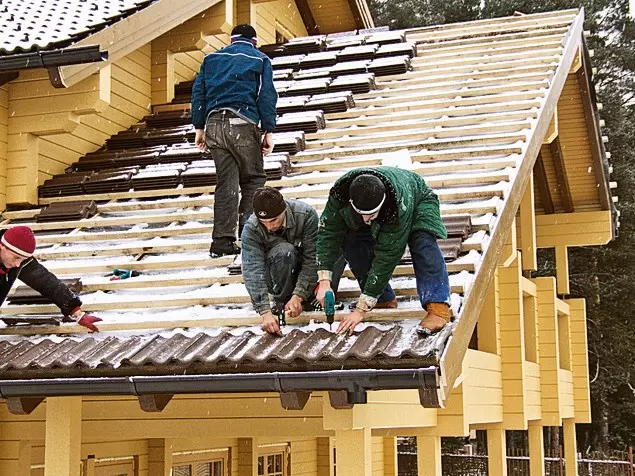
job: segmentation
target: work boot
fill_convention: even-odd
[[[429,303],[426,307],[428,313],[424,319],[420,323],[417,327],[417,331],[420,335],[427,336],[433,335],[441,331],[452,318],[452,310],[446,303]]]
[[[233,239],[229,238],[219,238],[212,241],[210,248],[210,256],[213,258],[229,255],[236,255],[240,253],[240,248],[236,244]]]

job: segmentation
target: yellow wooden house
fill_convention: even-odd
[[[506,475],[505,430],[528,430],[532,476],[544,475],[543,427],[563,426],[567,475],[576,474],[575,424],[590,422],[585,300],[569,298],[567,248],[609,243],[617,225],[606,144],[592,80],[591,53],[585,46],[582,10],[569,10],[398,31],[375,28],[365,0],[169,0],[10,2],[0,15],[0,196],[4,210],[1,228],[27,223],[37,234],[36,257],[61,278],[81,278],[83,308],[104,318],[98,335],[70,323],[50,324],[59,312],[55,306],[8,299],[0,312],[0,446],[0,476],[135,476],[316,476],[397,475],[397,436],[417,436],[419,475],[441,475],[441,438],[487,429],[489,475]],[[322,210],[331,184],[349,168],[385,164],[410,168],[423,176],[440,198],[442,216],[453,238],[444,244],[456,320],[436,336],[423,338],[414,331],[422,316],[410,263],[397,267],[392,283],[401,301],[397,310],[373,310],[352,337],[336,336],[319,313],[307,313],[284,326],[282,338],[261,332],[239,273],[228,272],[232,260],[207,255],[213,220],[214,185],[187,179],[209,166],[191,144],[188,87],[204,55],[227,44],[232,26],[248,22],[256,27],[261,45],[269,45],[278,91],[277,160],[269,184]],[[44,217],[56,207],[94,200],[92,214],[50,221]],[[555,248],[557,276],[533,278],[539,248]],[[337,296],[352,301],[360,290],[347,269]],[[125,280],[109,280],[114,268],[136,270],[142,274]],[[151,187],[157,175],[166,185]]]

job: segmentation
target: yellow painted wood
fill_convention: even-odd
[[[384,437],[382,442],[383,446],[384,463],[383,468],[383,476],[398,476],[398,462],[397,441],[397,437]]]
[[[48,397],[46,401],[45,465],[44,476],[57,476],[61,475],[80,476],[82,429],[82,397]]]
[[[171,476],[172,472],[171,473],[173,462],[173,441],[169,439],[158,438],[147,439],[148,455],[148,476]]]
[[[588,212],[579,212],[564,214],[536,215],[537,247],[542,248],[561,246],[581,246],[602,245],[608,243],[612,238],[611,211],[590,211]]]
[[[571,343],[569,315],[564,313],[558,312],[557,321],[558,319],[558,343],[560,360],[559,358],[559,369],[571,370],[572,366],[571,348]]]
[[[516,221],[514,220],[511,225],[507,234],[499,260],[499,265],[503,267],[508,267],[516,258],[517,242]]]
[[[567,472],[567,476],[578,476],[578,470],[577,447],[575,427],[575,420],[571,418],[567,419],[563,419],[562,426],[563,426],[564,448],[564,455],[566,463]]]
[[[8,111],[9,97],[7,87],[5,84],[4,86],[0,86],[0,209],[4,209],[6,206],[6,190],[7,168],[8,123]]]
[[[520,204],[519,211],[520,216],[519,220],[520,230],[520,247],[523,252],[523,271],[535,271],[537,268],[537,257],[535,213],[534,194],[534,187],[533,174],[531,174],[522,199]]]
[[[418,476],[442,476],[441,465],[441,437],[437,436],[416,436],[417,448],[417,460]]]
[[[20,476],[31,476],[31,471],[32,447],[32,442],[27,440],[20,441],[0,441],[0,474]]]
[[[501,429],[489,429],[487,432],[488,458],[488,476],[507,476],[506,451],[506,445],[505,430]]]
[[[334,476],[334,463],[333,458],[335,445],[334,444],[334,439],[327,437],[317,438],[317,476]]]
[[[151,86],[152,90],[152,94],[151,98],[152,104],[162,104],[171,102],[174,98],[175,70],[175,62],[174,53],[167,49],[159,49],[154,41],[152,44],[152,68],[151,72],[152,80]]]
[[[570,315],[572,358],[572,367],[575,407],[575,418],[578,423],[587,423],[591,422],[588,356],[588,351],[586,319],[586,303],[584,299],[570,299],[566,301],[569,305],[571,311]]]
[[[530,476],[545,476],[544,451],[544,445],[543,428],[537,421],[530,421],[528,428],[528,440],[530,464],[529,468],[530,470]]]
[[[555,249],[556,266],[557,288],[558,295],[566,295],[570,294],[569,270],[568,251],[566,246],[556,246]]]
[[[372,446],[371,428],[363,428],[351,430],[336,430],[335,435],[337,469],[337,473],[352,476],[372,476]]]
[[[525,360],[537,363],[539,358],[538,329],[538,309],[536,297],[531,295],[523,297],[523,318],[524,330],[525,352]]]
[[[253,438],[238,438],[238,461],[237,476],[257,476],[258,472],[258,453],[257,440]]]
[[[478,347],[480,351],[500,355],[501,343],[500,314],[499,287],[498,271],[496,269],[491,279],[482,309],[479,318],[477,326],[478,331]]]
[[[543,139],[543,144],[548,144],[552,142],[558,135],[558,111],[556,110],[553,114],[549,127],[544,140]]]

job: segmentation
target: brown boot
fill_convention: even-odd
[[[396,296],[393,300],[389,301],[385,301],[379,302],[375,305],[374,309],[394,309],[398,307],[398,301]]]
[[[426,307],[428,313],[424,319],[420,323],[417,329],[417,333],[424,335],[431,335],[436,333],[443,329],[450,320],[452,316],[452,312],[448,305],[444,303],[429,303]]]

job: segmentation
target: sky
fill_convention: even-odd
[[[635,17],[635,0],[631,0],[629,1],[630,13],[631,17]]]

